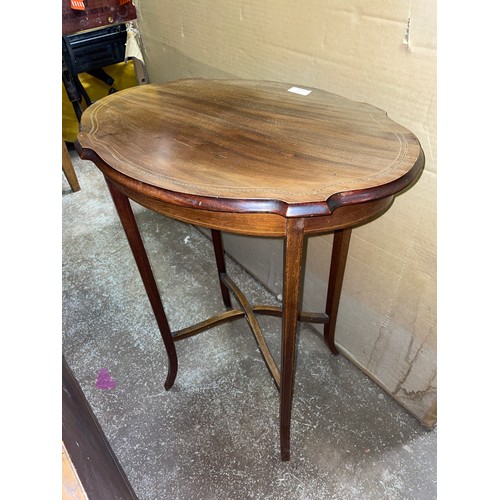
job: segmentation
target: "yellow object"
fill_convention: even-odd
[[[62,135],[64,140],[71,143],[75,142],[79,130],[79,126],[74,109],[69,99],[63,84],[62,85]],[[137,85],[136,76],[133,61],[126,63],[120,63],[103,68],[106,73],[114,79],[113,88],[120,90]],[[100,80],[86,73],[80,73],[79,78],[84,88],[93,102],[109,94],[110,87]],[[82,99],[81,105],[83,111],[86,107],[86,102]]]

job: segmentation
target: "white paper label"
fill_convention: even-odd
[[[312,92],[311,90],[308,90],[296,87],[293,87],[287,90],[290,92],[295,93],[301,95],[306,96]]]

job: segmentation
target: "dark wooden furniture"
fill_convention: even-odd
[[[92,160],[104,175],[146,288],[169,357],[169,370],[165,385],[168,390],[176,378],[177,360],[174,342],[226,321],[245,316],[280,395],[280,435],[282,460],[290,459],[290,427],[295,365],[297,321],[323,323],[326,343],[335,354],[335,325],[351,230],[353,226],[367,222],[387,210],[396,195],[414,182],[424,167],[424,157],[419,141],[411,132],[389,119],[384,111],[367,104],[357,103],[318,89],[301,89],[285,83],[192,79],[128,89],[98,101],[84,113],[76,146],[82,158]],[[211,229],[223,299],[228,310],[197,325],[175,332],[171,332],[154,278],[130,204],[129,199],[166,216]],[[220,231],[261,236],[279,236],[284,238],[283,309],[262,305],[251,305],[226,273]],[[334,232],[329,288],[324,312],[312,313],[300,311],[304,239],[309,235]],[[258,314],[282,316],[281,362],[279,367],[268,349],[257,319]],[[230,309],[230,291],[240,307]]]
[[[84,489],[89,498],[93,500],[137,500],[137,497],[117,458],[103,432],[81,388],[63,356],[62,363],[62,439]]]
[[[131,0],[85,0],[83,10],[72,9],[70,0],[62,0],[62,81],[69,99],[74,109],[77,120],[80,120],[82,112],[82,98],[87,106],[91,106],[91,100],[79,78],[79,73],[88,73],[102,81],[109,86],[109,94],[117,91],[113,86],[114,79],[103,69],[108,66],[123,62],[125,58],[125,47],[127,39],[126,22],[135,20],[137,16],[135,7]]]
[[[62,35],[68,35],[76,33],[81,31],[109,27],[137,19],[136,9],[131,0],[127,1],[123,0],[85,0],[85,10],[76,10],[72,8],[70,0],[62,0]]]

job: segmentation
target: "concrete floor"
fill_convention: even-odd
[[[436,431],[429,431],[343,356],[332,357],[319,334],[305,324],[300,331],[291,437],[291,462],[281,463],[279,451],[278,395],[245,321],[241,319],[177,343],[180,370],[173,388],[167,393],[163,388],[167,363],[163,345],[133,259],[100,172],[92,163],[80,160],[74,151],[70,151],[82,190],[72,194],[64,177],[62,181],[63,287],[63,352],[140,500],[180,499],[432,499],[436,498]],[[225,310],[220,297],[211,242],[197,229],[155,214],[133,204],[173,331]],[[278,303],[275,298],[229,258],[228,273],[253,303]],[[275,359],[279,360],[280,319],[262,318],[262,325]],[[96,389],[96,381],[100,368],[106,368],[117,384],[113,390]]]

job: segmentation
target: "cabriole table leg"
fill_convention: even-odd
[[[107,184],[134,257],[151,305],[166,349],[169,362],[168,373],[164,386],[166,390],[170,389],[175,381],[178,365],[176,351],[168,322],[157,286],[142,239],[128,198],[114,186],[112,182],[106,179]]]

